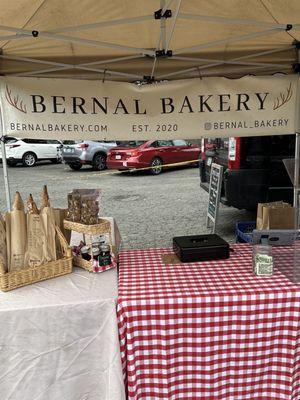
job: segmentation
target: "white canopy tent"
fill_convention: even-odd
[[[293,71],[292,65],[297,62],[294,43],[300,39],[300,6],[298,0],[223,0],[206,1],[202,0],[115,0],[109,2],[105,0],[24,0],[17,1],[1,0],[0,31],[0,46],[2,50],[0,68],[0,74],[17,76],[66,77],[100,80],[105,75],[105,79],[127,81],[158,79],[178,79],[202,76],[218,76],[237,77],[252,73],[264,75],[279,72],[289,73]]]
[[[246,75],[257,75],[290,74],[299,72],[300,4],[297,0],[241,0],[206,1],[202,0],[117,0],[109,2],[102,0],[27,0],[15,1],[1,0],[0,31],[0,74],[7,77],[35,77],[84,79],[99,81],[119,81],[143,84],[159,81],[220,76],[231,78],[239,78]],[[295,202],[298,196],[299,176],[299,142],[298,137],[299,115],[295,115],[296,150],[295,177]],[[6,164],[3,156],[7,203],[10,203]],[[2,152],[6,151],[2,141]],[[299,95],[296,104],[300,104]]]

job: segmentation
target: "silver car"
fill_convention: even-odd
[[[94,170],[100,171],[106,169],[106,160],[108,151],[112,148],[117,146],[116,142],[110,142],[84,141],[73,141],[64,141],[63,144],[62,153],[63,161],[68,164],[71,169],[75,170],[79,170],[84,165],[91,165]]]

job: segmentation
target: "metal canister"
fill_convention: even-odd
[[[104,244],[100,246],[100,253],[98,257],[99,266],[106,266],[111,264],[111,259],[110,246],[106,244]]]

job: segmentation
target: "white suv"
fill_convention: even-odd
[[[7,164],[10,166],[14,166],[19,163],[21,163],[27,167],[33,167],[37,161],[44,160],[49,160],[53,163],[58,163],[62,161],[61,150],[62,146],[62,142],[58,140],[27,139],[10,138],[5,141]],[[2,155],[0,152],[0,157],[2,161]]]

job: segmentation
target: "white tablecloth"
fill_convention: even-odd
[[[117,273],[116,268],[97,275],[78,269],[74,273],[15,290],[7,293],[0,292],[0,400],[120,400],[125,398],[121,367],[116,314],[117,282]]]

